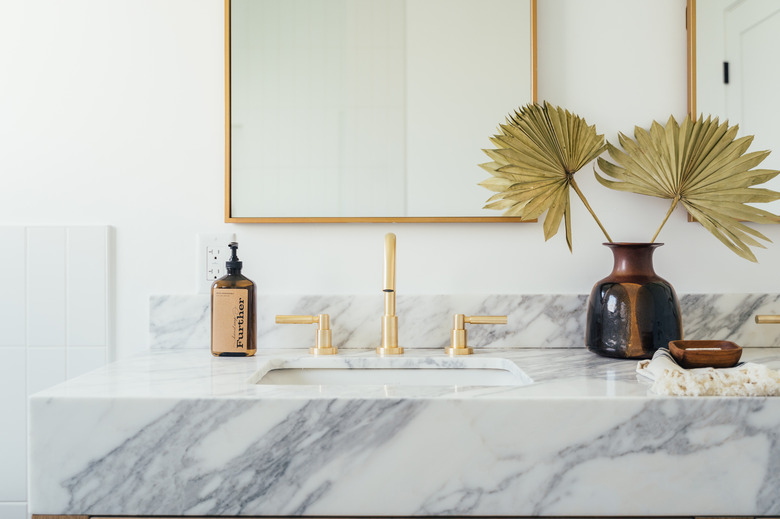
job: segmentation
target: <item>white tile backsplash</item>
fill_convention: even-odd
[[[26,372],[26,349],[22,347],[2,349],[0,364],[0,422],[0,490],[0,501],[18,501],[22,502],[26,500]],[[5,519],[5,516],[0,508],[0,518]]]
[[[25,502],[18,503],[0,503],[0,519],[27,519],[27,506]]]
[[[27,237],[26,277],[27,283],[27,346],[65,346],[66,324],[66,227],[41,227],[27,229]]]
[[[3,280],[3,287],[0,291],[0,346],[24,346],[26,341],[25,330],[25,229],[21,227],[0,227],[0,274]]]
[[[28,395],[103,365],[112,354],[110,339],[112,298],[111,289],[111,249],[110,230],[107,226],[54,227],[0,227],[0,273],[3,277],[3,287],[0,293],[0,422],[0,519],[27,519],[27,417],[26,404]]]
[[[106,348],[102,347],[70,347],[67,349],[66,370],[66,377],[69,379],[88,372],[103,366],[106,362]]]
[[[106,252],[107,244],[107,229],[102,227],[77,227],[67,229],[67,268],[67,346],[103,346],[106,342],[106,319],[107,303],[106,298],[107,276]]]
[[[27,394],[32,394],[47,388],[53,385],[66,381],[66,367],[67,357],[65,348],[53,347],[29,347],[27,350]]]

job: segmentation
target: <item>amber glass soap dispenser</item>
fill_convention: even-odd
[[[214,356],[253,356],[256,352],[255,284],[250,280],[241,274],[242,264],[237,255],[238,244],[232,241],[229,245],[231,252],[231,257],[226,263],[227,275],[215,281],[211,287],[211,351]]]

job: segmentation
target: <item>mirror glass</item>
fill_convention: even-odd
[[[456,219],[507,221],[498,211],[481,209],[492,193],[476,184],[489,176],[477,164],[490,161],[481,150],[491,146],[489,139],[511,111],[534,100],[535,0],[226,0],[227,92],[228,96],[226,221],[380,221]]]
[[[775,66],[774,60],[780,45],[780,3],[776,0],[689,0],[689,13],[693,14],[693,30],[689,32],[689,43],[692,47],[691,84],[690,111],[695,114],[712,115],[740,126],[740,135],[755,135],[750,151],[773,150],[758,167],[764,169],[780,169],[780,126],[771,118],[780,112],[780,98],[777,94],[777,86],[780,82],[780,67]],[[780,201],[757,205],[775,213],[780,212]],[[780,191],[780,179],[776,178],[761,186]]]

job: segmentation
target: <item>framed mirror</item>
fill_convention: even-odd
[[[773,0],[688,0],[688,107],[692,116],[717,116],[721,121],[728,120],[731,125],[739,124],[739,135],[755,135],[750,151],[769,150],[773,152],[759,165],[763,169],[780,169],[780,127],[771,118],[780,112],[780,98],[776,92],[780,76],[780,69],[777,65],[777,51],[780,47],[780,2]],[[780,200],[767,204],[761,204],[762,208],[777,213],[780,209]],[[780,191],[780,179],[776,178],[767,182],[766,187]]]
[[[491,146],[489,139],[506,116],[520,106],[536,101],[536,0],[225,0],[226,132],[225,222],[352,222],[521,221],[481,207],[492,193],[476,184],[490,176],[477,165],[489,160],[481,150]]]

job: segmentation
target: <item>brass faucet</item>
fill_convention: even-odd
[[[338,349],[332,345],[332,333],[329,324],[329,314],[320,314],[316,315],[276,315],[275,322],[281,324],[318,324],[314,348],[310,348],[310,354],[315,355],[334,355],[338,353]]]
[[[463,314],[455,314],[453,317],[453,328],[451,334],[451,344],[449,348],[445,348],[445,353],[451,356],[464,355],[468,355],[473,353],[473,349],[467,346],[467,331],[465,327],[466,324],[507,324],[507,315],[495,316],[467,316]]]
[[[755,315],[755,322],[758,324],[780,324],[780,315]]]
[[[382,318],[381,331],[381,346],[376,348],[377,355],[400,355],[404,353],[404,349],[398,346],[398,318],[396,314],[395,273],[396,237],[392,232],[385,235],[384,254],[384,278],[383,282],[384,304],[384,314]]]

